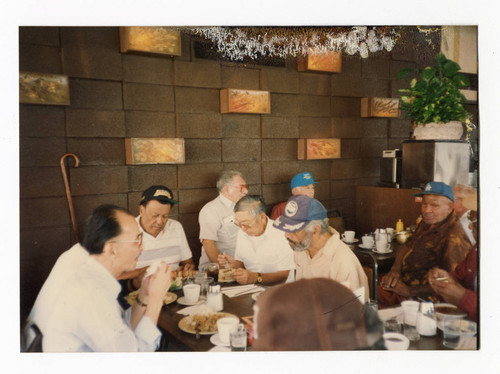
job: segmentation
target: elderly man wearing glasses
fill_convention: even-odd
[[[103,205],[95,209],[87,224],[85,236],[79,249],[84,249],[87,253],[86,257],[79,252],[65,252],[58,260],[37,298],[35,305],[29,317],[28,324],[36,324],[43,335],[43,351],[52,352],[72,352],[95,351],[105,352],[120,351],[153,351],[159,347],[161,334],[156,325],[163,303],[163,299],[170,286],[170,268],[163,262],[157,267],[155,272],[143,279],[135,304],[124,313],[116,300],[121,288],[117,279],[123,272],[135,269],[138,258],[143,249],[142,234],[134,217],[125,210],[113,205]]]
[[[234,207],[235,217],[240,230],[237,235],[236,249],[234,258],[227,254],[219,255],[218,260],[221,267],[228,265],[234,269],[233,278],[240,284],[258,283],[267,284],[274,284],[293,279],[295,265],[294,264],[293,253],[283,232],[273,227],[274,221],[268,218],[265,213],[265,203],[260,196],[247,196],[238,201]]]
[[[235,203],[248,193],[248,185],[240,172],[234,171],[224,171],[217,181],[217,188],[219,192],[219,196],[205,205],[201,210],[199,214],[200,233],[199,238],[202,244],[201,256],[199,263],[200,268],[204,264],[211,262],[217,262],[219,253],[226,253],[234,257],[236,242],[236,236],[239,229],[235,224],[235,219],[233,210]]]

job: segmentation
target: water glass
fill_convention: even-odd
[[[398,320],[393,318],[386,321],[385,320],[384,327],[384,333],[400,333],[402,332],[402,328],[401,324]]]
[[[247,332],[243,324],[240,323],[236,331],[230,333],[230,339],[231,351],[246,351],[247,347]]]
[[[460,341],[461,335],[461,329],[462,319],[452,318],[446,318],[446,316],[443,320],[443,346],[453,349],[457,348]]]
[[[214,281],[213,277],[207,277],[202,280],[201,285],[200,295],[200,299],[206,300],[209,288],[209,287],[213,282]]]

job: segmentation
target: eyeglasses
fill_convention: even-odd
[[[253,226],[254,226],[257,221],[257,219],[254,219],[251,223],[247,224],[240,224],[239,222],[235,221],[233,222],[234,224],[242,229],[249,229]]]
[[[120,243],[138,243],[136,244],[141,245],[143,242],[143,233],[140,233],[139,235],[139,239],[131,240],[113,240],[109,242]]]
[[[239,185],[232,185],[231,187],[235,189],[239,189],[240,192],[244,192],[245,189],[248,190],[249,186],[248,184],[241,184]]]

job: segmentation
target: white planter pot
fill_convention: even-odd
[[[457,140],[461,139],[463,132],[463,127],[461,122],[457,121],[453,121],[446,123],[430,123],[423,125],[419,125],[414,129],[413,136],[416,140],[433,140],[437,139],[442,140]]]

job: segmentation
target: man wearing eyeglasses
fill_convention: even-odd
[[[236,242],[236,236],[239,229],[235,224],[235,219],[233,210],[235,203],[248,193],[248,185],[240,172],[234,171],[224,171],[217,181],[217,188],[219,192],[219,196],[205,205],[201,210],[199,214],[200,233],[199,237],[202,244],[202,248],[199,266],[211,262],[217,262],[219,253],[226,253],[234,257]]]
[[[293,270],[295,269],[293,253],[283,232],[273,227],[274,221],[268,218],[265,213],[265,204],[261,196],[251,196],[247,195],[239,200],[234,208],[236,223],[240,229],[237,235],[236,249],[234,258],[227,254],[221,254],[218,258],[219,265],[223,268],[227,265],[234,270],[232,276],[238,283],[243,284],[255,283],[270,284],[283,283],[286,279],[293,281]]]
[[[181,269],[186,270],[191,270],[195,267],[192,257],[192,253],[188,244],[184,230],[181,223],[169,217],[172,206],[179,203],[173,197],[172,191],[168,187],[159,185],[155,185],[150,187],[144,191],[141,197],[139,215],[136,220],[144,236],[144,249],[139,258],[137,265],[137,269],[131,272],[124,273],[119,279],[127,279],[126,286],[126,291],[134,291],[139,287],[143,276],[148,266],[157,261],[161,260],[168,264],[173,271]]]
[[[85,235],[81,246],[89,255],[73,262],[74,268],[68,268],[68,253],[63,254],[54,267],[43,287],[32,310],[30,323],[36,323],[43,335],[43,352],[72,352],[95,351],[105,352],[120,351],[153,351],[159,346],[161,334],[156,325],[163,302],[163,298],[170,286],[170,269],[163,261],[153,274],[143,280],[135,304],[124,312],[119,305],[117,299],[120,289],[117,279],[123,272],[135,269],[138,258],[143,248],[142,241],[142,234],[133,216],[123,209],[112,205],[103,205],[95,209],[87,224]]]

